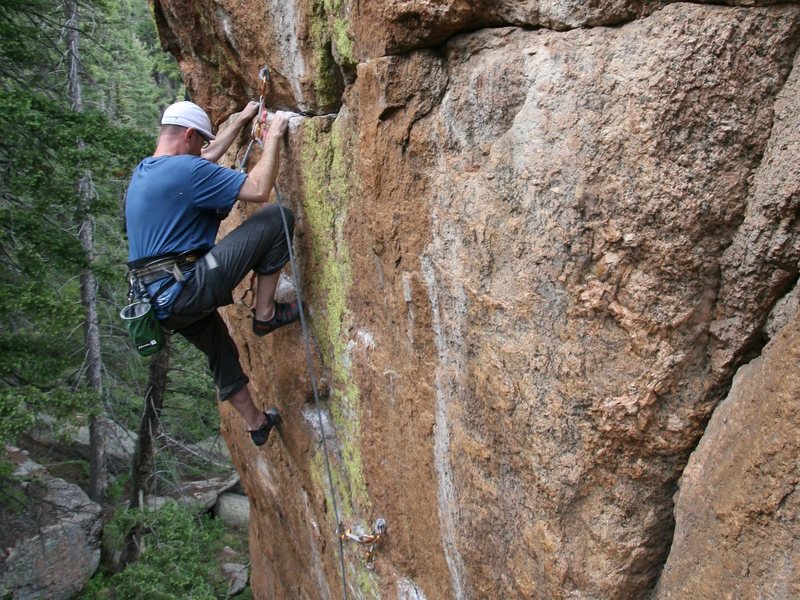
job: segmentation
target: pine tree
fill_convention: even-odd
[[[98,97],[109,95],[92,82],[84,91],[83,81],[108,52],[91,36],[81,57],[77,52],[80,30],[72,18],[78,5],[73,0],[64,4],[54,0],[7,0],[0,21],[0,216],[0,443],[13,442],[31,427],[38,413],[46,412],[59,418],[93,411],[124,379],[136,380],[139,374],[127,373],[129,358],[116,358],[128,352],[120,330],[114,323],[116,312],[98,304],[124,295],[120,265],[124,263],[119,227],[112,224],[118,220],[118,205],[127,173],[141,157],[149,153],[157,126],[155,108],[149,114],[150,134],[114,123],[106,113],[96,111]],[[80,9],[92,12],[92,22],[99,23],[110,7],[83,1]],[[76,324],[81,322],[81,305],[87,311],[85,340],[76,337]],[[109,371],[104,356],[116,372],[114,386],[102,386],[102,379]],[[101,243],[101,252],[91,250]]]

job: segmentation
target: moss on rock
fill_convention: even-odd
[[[340,123],[335,121],[329,133],[322,131],[319,120],[311,119],[304,124],[301,161],[305,194],[304,209],[316,271],[314,297],[316,303],[312,328],[322,350],[324,363],[330,372],[331,386],[331,415],[339,435],[341,463],[347,481],[337,481],[337,488],[342,497],[348,496],[349,513],[369,507],[369,502],[364,479],[360,446],[361,436],[361,418],[360,391],[351,371],[347,335],[352,326],[350,315],[347,308],[347,296],[352,281],[350,256],[344,234],[344,226],[347,215],[347,201],[351,185],[351,173]]]

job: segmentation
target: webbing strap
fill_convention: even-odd
[[[292,240],[284,210],[283,201],[276,184],[274,187],[283,223],[292,271],[292,277],[296,293],[305,348],[306,359],[314,397],[319,427],[321,433],[324,456],[330,490],[333,511],[337,526],[336,536],[338,540],[340,566],[342,579],[343,600],[347,600],[346,570],[344,559],[344,540],[337,532],[341,524],[336,497],[336,493],[325,435],[321,404],[318,391],[317,380],[312,358],[310,343],[310,337],[304,313],[299,281],[299,273],[292,248]]]

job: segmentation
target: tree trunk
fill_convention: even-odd
[[[100,351],[100,341],[97,308],[97,282],[94,274],[88,266],[81,275],[81,295],[86,314],[84,325],[87,369],[87,379],[90,389],[96,390],[98,399],[102,396],[102,365]],[[106,435],[103,429],[103,416],[105,412],[101,403],[100,413],[91,415],[89,428],[90,434],[90,471],[89,494],[93,500],[99,501],[103,498],[108,478],[108,470],[106,448]],[[94,253],[93,236],[93,223],[88,214],[81,226],[80,240],[91,262]]]
[[[152,491],[153,473],[153,462],[155,451],[155,440],[158,435],[160,418],[167,382],[167,374],[170,357],[170,339],[167,335],[164,347],[154,357],[149,366],[149,377],[143,414],[139,428],[137,445],[131,469],[130,494],[130,508],[139,508],[141,498]]]
[[[155,452],[155,441],[159,434],[159,424],[166,388],[171,346],[171,339],[167,336],[164,346],[153,358],[149,367],[149,376],[143,414],[139,427],[137,444],[131,468],[129,505],[133,510],[143,505],[145,495],[153,490],[153,472]],[[140,541],[143,533],[142,526],[138,525],[127,533],[119,568],[137,560],[141,549]]]
[[[87,266],[81,274],[81,299],[86,312],[84,325],[87,381],[89,388],[95,392],[98,399],[102,398],[102,366],[97,308],[97,282],[91,267],[94,257],[94,225],[90,211],[91,201],[94,191],[91,174],[87,169],[77,183],[81,221],[79,238],[87,259]],[[79,43],[79,16],[77,0],[68,0],[65,6],[66,13],[67,60],[69,79],[69,95],[72,109],[78,112],[83,111],[82,86],[80,76]],[[108,476],[105,436],[102,425],[102,416],[104,412],[101,405],[99,413],[90,417],[90,471],[89,494],[94,501],[101,501],[104,495]],[[83,147],[83,141],[78,141],[79,147]]]

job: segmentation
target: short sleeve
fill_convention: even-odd
[[[222,167],[214,163],[198,157],[193,164],[194,203],[198,208],[229,211],[235,203],[247,175],[229,168]]]

